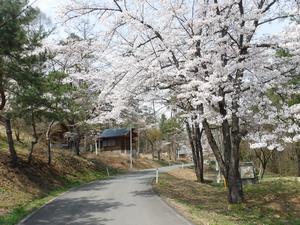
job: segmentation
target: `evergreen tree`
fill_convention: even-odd
[[[40,40],[40,36],[34,32],[29,35],[30,30],[27,29],[30,24],[36,19],[39,14],[39,11],[28,5],[28,0],[1,0],[0,3],[0,57],[0,101],[1,99],[0,108],[1,112],[0,119],[6,130],[7,137],[11,159],[12,166],[16,166],[18,161],[18,157],[14,147],[14,144],[12,136],[11,121],[9,114],[7,114],[7,104],[8,97],[13,95],[16,86],[24,82],[24,76],[25,72],[19,62],[24,60],[24,56],[26,52],[34,50]],[[25,60],[30,60],[29,58]]]

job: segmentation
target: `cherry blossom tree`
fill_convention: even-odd
[[[89,15],[98,18],[99,29],[102,34],[102,40],[109,52],[103,51],[110,64],[106,71],[112,70],[115,74],[105,93],[109,93],[113,90],[117,90],[113,96],[114,108],[122,108],[129,96],[140,95],[147,91],[156,91],[190,107],[183,107],[185,116],[194,120],[197,129],[204,130],[209,144],[217,160],[228,187],[228,199],[230,203],[238,203],[244,201],[242,183],[239,171],[240,143],[247,133],[245,124],[250,123],[249,116],[253,111],[253,107],[272,104],[263,97],[273,87],[289,88],[285,85],[299,73],[299,54],[294,54],[288,58],[276,57],[276,51],[281,48],[287,48],[296,41],[288,34],[283,40],[277,37],[261,38],[259,33],[262,26],[280,19],[286,19],[299,14],[296,1],[268,0],[227,0],[223,1],[213,0],[199,1],[195,0],[179,1],[141,0],[133,2],[109,0],[99,2],[93,1],[73,1],[65,7],[64,15],[67,20],[74,20],[83,15]],[[218,146],[213,130],[220,129],[223,142]],[[274,111],[265,114],[270,121],[275,118],[278,112]],[[299,130],[294,130],[296,138]]]

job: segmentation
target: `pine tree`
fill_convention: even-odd
[[[1,0],[0,9],[0,87],[0,109],[1,111],[0,120],[6,131],[12,166],[17,166],[18,161],[18,157],[14,147],[14,143],[12,135],[11,119],[7,111],[7,106],[8,96],[12,96],[16,86],[24,82],[24,71],[20,63],[23,59],[25,53],[37,47],[40,40],[40,36],[36,35],[38,33],[30,32],[28,28],[37,17],[39,15],[39,11],[28,5],[28,0]]]

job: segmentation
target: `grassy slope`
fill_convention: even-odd
[[[286,225],[300,225],[300,183],[291,178],[289,179],[268,179],[256,185],[249,185],[245,187],[246,203],[234,206],[229,206],[226,201],[226,190],[222,186],[214,184],[202,184],[196,183],[191,175],[191,170],[185,169],[171,172],[171,174],[165,174],[161,176],[159,184],[154,187],[161,195],[166,197],[167,201],[197,224],[224,225],[231,225],[235,224],[248,225],[252,224],[267,225],[279,224]]]

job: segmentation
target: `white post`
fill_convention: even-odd
[[[109,177],[110,176],[108,167],[106,167],[107,176]]]
[[[158,183],[159,177],[159,171],[157,167],[156,172],[156,185]]]
[[[183,170],[184,166],[184,163],[182,163],[181,167]]]
[[[133,167],[133,164],[132,159],[133,161],[132,156],[132,143],[133,145],[132,140],[132,135],[133,137],[132,132],[132,128],[130,125],[130,169],[134,168]]]
[[[221,183],[221,173],[218,162],[216,160],[216,171],[218,172],[217,179],[217,183]]]
[[[137,146],[137,153],[139,157],[140,151],[140,131],[138,128],[138,133]]]
[[[96,155],[98,155],[98,151],[97,140],[95,140],[95,147]]]

